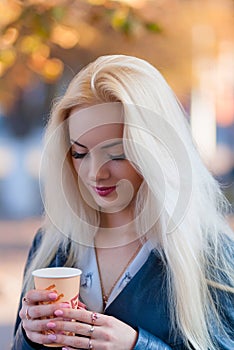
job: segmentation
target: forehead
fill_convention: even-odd
[[[96,105],[83,109],[74,109],[71,113],[68,119],[69,131],[70,139],[86,145],[86,143],[95,144],[101,143],[113,139],[118,138],[122,138],[123,132],[123,109],[122,104],[117,102],[118,103],[108,103]]]

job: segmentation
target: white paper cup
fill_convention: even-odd
[[[35,288],[42,290],[48,290],[52,292],[56,292],[58,294],[58,298],[54,301],[46,302],[47,303],[58,303],[65,302],[69,304],[72,309],[78,308],[78,300],[80,285],[80,277],[83,272],[79,269],[75,268],[63,267],[52,267],[50,268],[45,268],[32,271],[32,274],[34,278]],[[43,344],[50,347],[56,347],[63,346],[63,344]],[[43,333],[45,334],[50,334],[56,332],[48,330]],[[65,332],[68,335],[74,335],[73,333]],[[51,317],[54,318],[54,316]]]

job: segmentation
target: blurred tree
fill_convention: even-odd
[[[115,31],[121,37],[130,37],[140,30],[145,30],[157,33],[161,31],[160,25],[144,18],[138,10],[131,5],[122,1],[102,0],[25,0],[21,1],[15,0],[2,0],[0,4],[0,28],[1,32],[0,43],[0,101],[6,105],[15,99],[15,92],[19,89],[34,81],[35,77],[40,76],[45,82],[53,83],[60,77],[64,69],[64,63],[69,65],[72,70],[77,57],[77,49],[80,53],[81,59],[77,61],[82,61],[82,52],[92,51],[93,41],[99,41],[102,35],[111,36]],[[132,1],[133,5],[137,5],[137,1]],[[72,60],[70,55],[72,50]]]
[[[30,84],[36,84],[40,79],[50,84],[56,82],[66,70],[74,73],[91,60],[101,54],[119,53],[135,55],[146,59],[159,68],[177,91],[180,98],[186,100],[192,84],[196,83],[196,77],[192,77],[192,57],[207,54],[216,56],[221,41],[226,40],[233,41],[234,24],[233,19],[233,0],[227,0],[71,0],[1,0],[0,5],[0,102],[5,109],[9,109],[21,89]],[[193,32],[201,33],[196,36],[196,43],[194,47]],[[201,27],[202,30],[193,30]],[[207,35],[210,31],[211,36]]]

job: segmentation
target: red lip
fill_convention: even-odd
[[[103,196],[103,197],[108,195],[113,192],[116,188],[116,186],[112,186],[108,187],[93,187],[93,188],[98,195]]]

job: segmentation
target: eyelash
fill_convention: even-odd
[[[125,154],[123,154],[125,153],[121,154],[117,156],[109,155],[109,156],[111,160],[125,160],[126,158]]]
[[[87,154],[88,153],[79,153],[75,151],[71,151],[71,156],[76,159],[80,159],[84,158]]]
[[[79,153],[75,151],[72,151],[71,154],[72,157],[76,159],[82,159],[89,154],[87,153]],[[121,154],[117,156],[110,155],[109,154],[110,160],[125,160],[126,158],[125,154],[123,154],[125,153]]]

